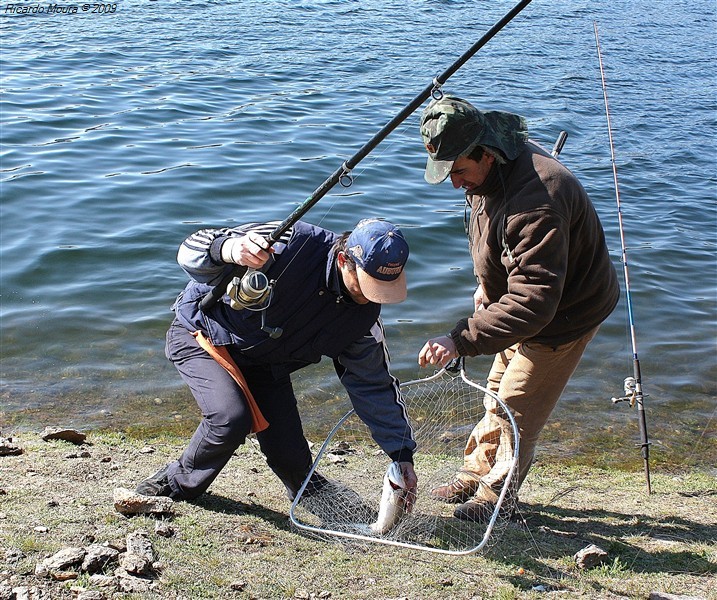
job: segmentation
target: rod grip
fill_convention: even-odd
[[[204,296],[200,302],[199,307],[202,312],[205,312],[213,307],[222,297],[226,293],[227,287],[235,277],[239,276],[240,277],[247,271],[247,267],[236,265],[225,277]]]

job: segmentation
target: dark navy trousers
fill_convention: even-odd
[[[239,446],[244,443],[252,425],[244,394],[229,374],[199,346],[194,336],[175,320],[167,333],[166,355],[173,363],[191,390],[202,414],[202,420],[179,459],[169,465],[168,476],[174,499],[192,499],[206,491]],[[270,425],[267,429],[256,434],[261,450],[266,457],[268,465],[284,484],[290,499],[295,497],[312,464],[312,456],[304,434],[290,377],[274,378],[268,366],[240,367],[261,411]]]

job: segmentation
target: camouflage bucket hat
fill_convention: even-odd
[[[503,111],[480,111],[468,102],[455,96],[445,95],[440,99],[431,101],[422,114],[420,128],[422,138],[429,155],[424,176],[427,182],[436,184],[446,180],[456,159],[467,155],[478,145],[493,147],[501,151],[507,159],[513,160],[520,154],[528,137],[527,123],[523,117]]]

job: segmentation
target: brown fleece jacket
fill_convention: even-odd
[[[472,356],[497,353],[516,343],[528,340],[554,346],[578,339],[606,319],[618,302],[620,290],[615,269],[609,256],[602,227],[597,214],[584,189],[574,175],[557,160],[534,143],[528,142],[516,160],[503,165],[496,165],[479,191],[482,195],[467,196],[472,207],[469,237],[475,274],[483,289],[483,309],[458,322],[450,334],[460,355]]]

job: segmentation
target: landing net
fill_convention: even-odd
[[[384,533],[374,533],[368,526],[377,520],[385,473],[390,461],[371,438],[368,428],[352,410],[340,419],[321,446],[308,477],[292,504],[289,517],[295,527],[326,540],[342,538],[359,542],[369,542],[455,555],[473,554],[496,542],[509,521],[514,508],[519,439],[517,427],[511,412],[499,397],[466,376],[463,360],[459,360],[429,377],[404,383],[401,387],[417,445],[413,463],[419,480],[416,500],[412,512],[403,515],[396,525]],[[509,465],[509,474],[499,490],[492,488],[498,498],[494,509],[475,521],[460,520],[452,515],[456,505],[437,500],[429,493],[436,487],[450,482],[463,465],[463,454],[469,435],[475,426],[497,418],[501,424],[500,438],[513,440],[512,447],[495,439],[495,461]],[[330,482],[317,491],[306,485],[314,472],[319,473]]]

